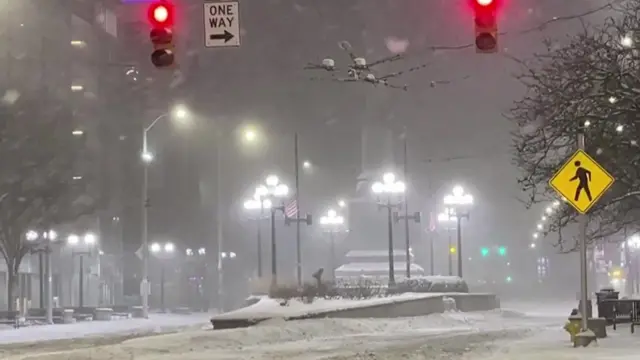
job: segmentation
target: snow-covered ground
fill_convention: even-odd
[[[176,333],[137,338],[80,348],[69,342],[68,348],[40,349],[35,347],[4,353],[0,345],[0,357],[4,360],[118,360],[122,359],[145,360],[261,360],[310,360],[314,359],[337,360],[408,360],[427,359],[494,360],[590,360],[594,359],[625,360],[636,359],[640,339],[630,334],[628,327],[622,327],[616,332],[610,331],[611,338],[600,340],[598,346],[585,349],[571,348],[567,335],[561,328],[573,303],[566,303],[550,305],[539,303],[521,304],[509,303],[504,305],[508,310],[474,313],[453,312],[422,317],[389,319],[320,319],[297,321],[270,320],[250,328],[218,331],[208,330],[190,330]]]
[[[79,322],[71,324],[46,325],[25,327],[16,329],[9,327],[0,328],[0,350],[3,349],[2,344],[36,342],[66,339],[73,339],[102,336],[112,334],[124,335],[161,333],[191,326],[201,327],[208,324],[210,328],[209,320],[212,315],[199,313],[188,315],[166,314],[150,314],[150,319],[129,319],[106,321]]]

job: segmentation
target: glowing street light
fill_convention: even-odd
[[[396,179],[396,175],[392,172],[388,172],[384,174],[383,173],[382,182],[378,181],[373,183],[371,187],[372,192],[378,197],[378,207],[387,209],[388,235],[388,253],[389,265],[388,282],[389,286],[395,286],[395,281],[394,256],[393,251],[393,209],[399,206],[400,202],[392,203],[392,195],[401,195],[406,191],[406,187],[405,183]],[[386,195],[386,201],[380,199],[381,195]]]
[[[331,276],[334,281],[335,279],[335,234],[341,230],[345,222],[344,216],[339,215],[337,211],[333,209],[329,209],[326,215],[320,217],[320,225],[324,227],[330,238],[330,258]]]
[[[78,250],[72,250],[72,256],[79,256],[78,283],[78,293],[79,299],[78,303],[79,307],[84,307],[84,273],[85,275],[84,256],[88,256],[92,254],[92,249],[96,246],[98,239],[96,235],[90,232],[81,235],[72,233],[67,236],[67,243],[70,247],[80,249]]]
[[[178,120],[183,126],[190,118],[190,113],[184,105],[177,105],[172,110],[157,117],[147,126],[143,128],[142,139],[142,151],[140,155],[144,164],[143,169],[143,190],[142,203],[143,209],[142,226],[143,272],[141,282],[142,296],[142,312],[144,318],[148,318],[149,306],[148,307],[149,295],[149,251],[150,249],[148,235],[148,216],[149,200],[148,177],[148,171],[149,165],[154,159],[153,153],[148,150],[148,132],[162,119],[166,118]]]
[[[287,185],[282,183],[278,176],[271,174],[266,177],[264,184],[257,186],[254,192],[253,198],[246,200],[243,205],[245,210],[254,211],[259,210],[259,214],[256,218],[257,230],[257,235],[258,277],[262,278],[262,239],[261,222],[264,218],[264,210],[271,210],[271,223],[272,273],[272,281],[275,281],[276,273],[276,255],[274,250],[276,249],[275,230],[275,214],[278,209],[274,204],[275,198],[285,198],[289,193],[289,189]]]
[[[462,209],[472,205],[474,203],[474,199],[472,195],[465,192],[464,188],[458,185],[453,188],[452,193],[445,196],[444,199],[444,204],[453,208],[457,217],[457,242],[458,276],[462,278],[463,276],[463,264],[462,260],[463,256],[462,246],[461,219],[464,217],[468,219],[469,217],[469,212],[463,213]]]

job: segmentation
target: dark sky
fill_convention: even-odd
[[[524,94],[524,89],[512,76],[519,68],[502,53],[526,59],[542,49],[543,37],[561,38],[580,28],[578,21],[564,21],[527,34],[518,33],[558,16],[574,15],[604,4],[604,0],[505,0],[501,10],[500,30],[509,33],[500,37],[501,54],[475,54],[474,49],[435,51],[427,49],[432,45],[455,46],[473,43],[472,13],[464,0],[324,0],[243,0],[241,6],[242,44],[240,48],[206,49],[202,48],[202,8],[200,2],[187,7],[180,29],[182,66],[187,79],[181,90],[203,116],[223,123],[231,128],[250,119],[265,128],[270,146],[263,156],[247,160],[243,155],[231,154],[232,199],[241,205],[238,194],[251,186],[272,168],[292,177],[292,132],[300,132],[302,156],[320,165],[312,178],[302,180],[318,207],[337,195],[353,191],[360,166],[359,130],[368,123],[384,124],[398,133],[406,126],[409,133],[411,167],[415,174],[410,180],[417,191],[413,204],[426,202],[425,185],[430,180],[439,191],[438,200],[455,182],[467,186],[477,199],[467,233],[473,246],[506,244],[515,248],[526,248],[539,215],[537,211],[528,212],[516,198],[520,195],[516,181],[518,171],[511,163],[509,132],[514,128],[501,116],[516,99]],[[410,86],[408,93],[358,84],[310,81],[312,73],[301,71],[306,62],[318,62],[327,57],[334,58],[339,66],[349,59],[337,46],[344,39],[353,45],[355,52],[371,61],[391,54],[387,46],[391,37],[408,41],[407,59],[382,67],[380,71],[402,70],[415,65],[431,63],[426,69],[396,80]],[[447,80],[450,84],[431,87],[429,82]],[[437,161],[450,157],[463,157],[455,161]]]

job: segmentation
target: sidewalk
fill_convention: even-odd
[[[10,327],[0,327],[0,344],[14,344],[69,339],[96,337],[100,335],[125,335],[168,332],[178,330],[185,327],[210,326],[209,321],[212,315],[204,313],[187,315],[169,314],[150,314],[150,319],[127,319],[107,321],[91,321],[68,324],[46,325],[24,327],[17,329]]]

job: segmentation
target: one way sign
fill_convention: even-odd
[[[240,46],[239,8],[238,1],[224,1],[222,2],[210,2],[204,4],[204,25],[205,47],[209,48],[220,47],[235,47]]]

